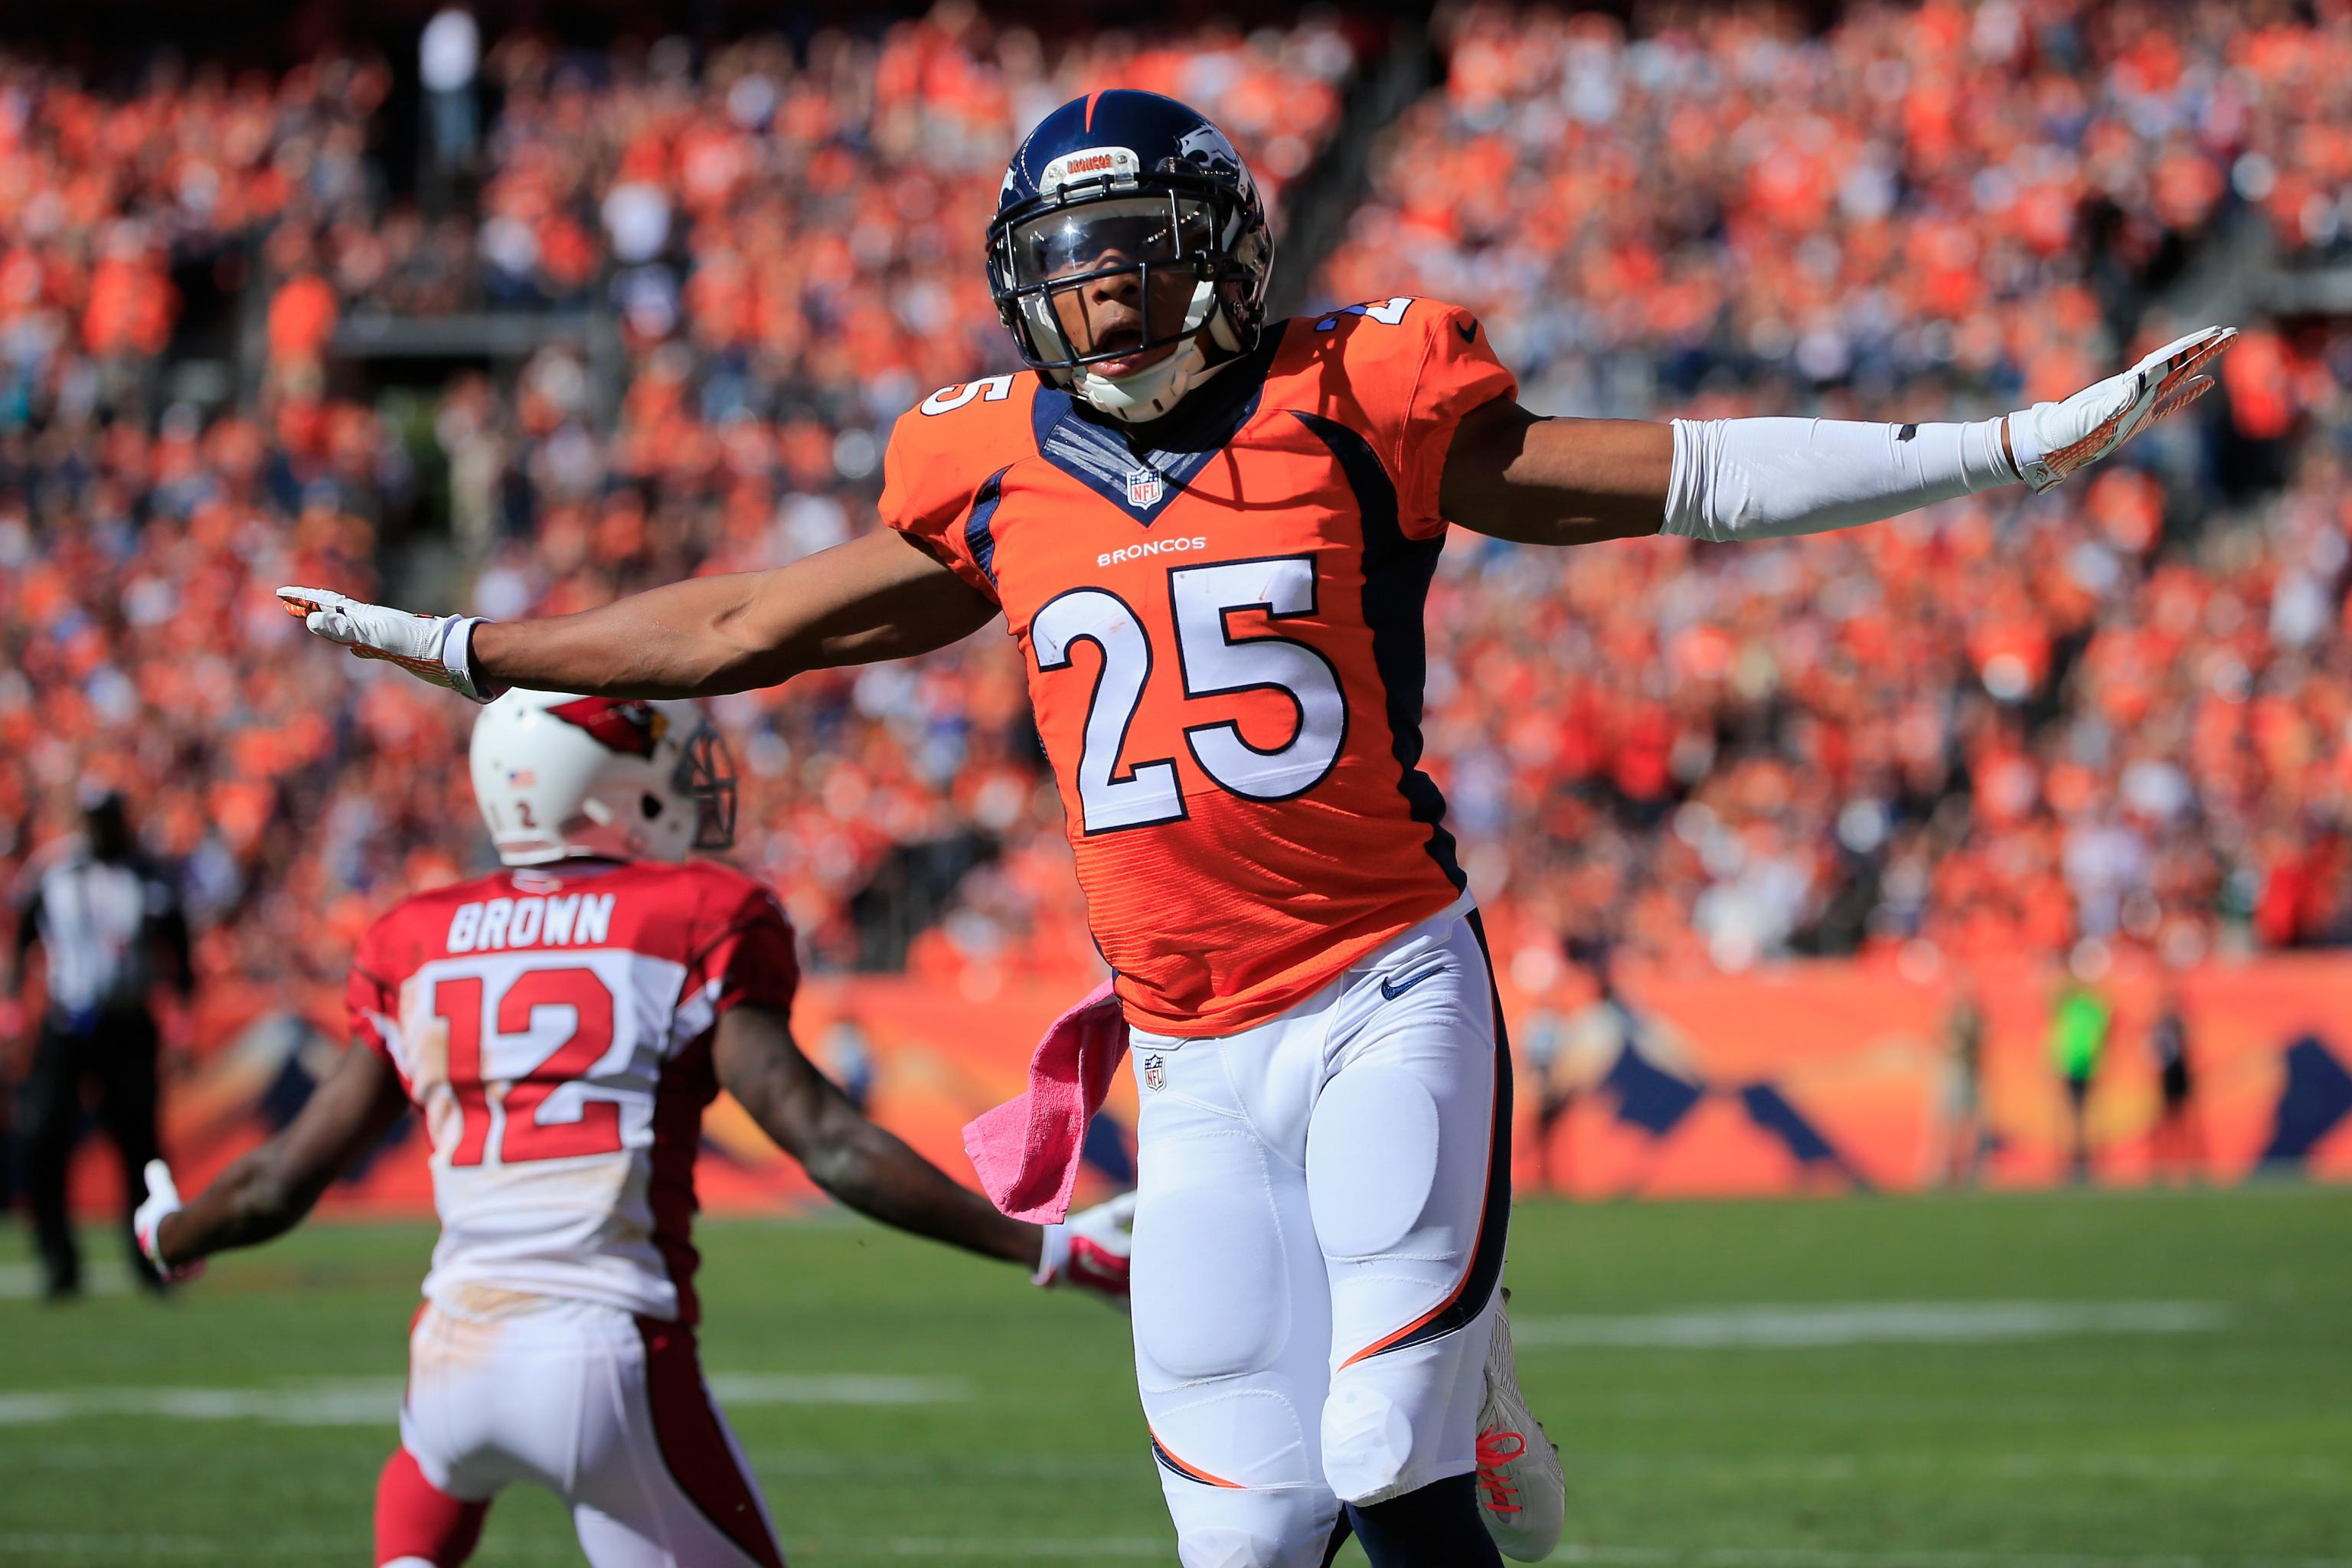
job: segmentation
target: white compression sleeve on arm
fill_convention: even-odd
[[[1717,542],[1815,533],[1883,520],[1920,507],[2020,479],[2002,448],[2000,421],[1901,425],[1781,417],[1706,421],[1673,420],[1674,458],[1663,531]]]

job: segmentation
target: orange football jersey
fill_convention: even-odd
[[[898,422],[887,455],[882,515],[999,605],[1024,651],[1036,721],[1058,782],[1093,932],[1131,1023],[1180,1037],[1221,1036],[1269,1019],[1312,994],[1365,953],[1453,902],[1464,887],[1437,787],[1421,770],[1425,596],[1444,539],[1438,489],[1453,432],[1466,411],[1517,390],[1474,318],[1460,308],[1402,298],[1268,326],[1258,350],[1203,384],[1141,450],[1122,428],[1030,374],[993,377],[938,392]]]

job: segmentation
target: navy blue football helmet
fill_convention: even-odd
[[[1071,100],[1046,116],[1020,145],[1008,168],[987,238],[991,292],[1025,363],[1106,413],[1126,420],[1155,419],[1213,371],[1256,346],[1273,258],[1273,241],[1255,182],[1229,139],[1203,115],[1173,100],[1140,90],[1114,89]],[[1066,337],[1055,301],[1064,295],[1123,273],[1138,278],[1141,335],[1081,353]],[[1154,320],[1152,282],[1173,273],[1194,280],[1181,320]],[[1143,354],[1165,345],[1175,351],[1129,374],[1113,375],[1091,368]]]

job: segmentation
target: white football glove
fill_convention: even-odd
[[[302,619],[310,631],[349,647],[354,657],[387,660],[432,684],[447,688],[478,703],[487,703],[499,694],[476,680],[470,664],[470,634],[483,617],[454,616],[436,616],[362,602],[326,590],[289,586],[276,591],[288,611]]]
[[[2010,442],[2020,477],[2037,492],[2046,491],[2079,468],[2105,458],[2142,430],[2185,406],[2215,384],[2210,376],[2196,374],[2231,346],[2238,333],[2235,328],[2210,327],[2179,339],[2149,354],[2126,372],[2100,382],[2059,403],[2042,403],[2007,416]]]
[[[1064,1283],[1101,1295],[1125,1311],[1128,1304],[1135,1194],[1129,1192],[1094,1207],[1072,1215],[1064,1222],[1045,1226],[1040,1266],[1032,1282],[1048,1288]]]
[[[202,1273],[205,1266],[202,1260],[183,1266],[169,1265],[160,1254],[159,1227],[164,1218],[184,1207],[168,1167],[162,1160],[150,1160],[143,1168],[148,1195],[133,1214],[134,1233],[140,1248],[163,1279],[173,1283],[192,1279]]]

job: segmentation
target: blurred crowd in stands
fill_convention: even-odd
[[[1433,619],[1450,686],[1432,706],[1461,827],[1554,931],[1737,965],[1782,952],[1840,952],[1925,936],[1944,952],[2065,952],[2080,940],[2134,942],[2187,963],[2225,940],[2272,946],[2352,939],[2340,832],[2352,807],[2352,674],[2343,618],[2352,442],[2352,335],[2254,323],[2227,367],[2224,395],[2110,468],[2041,500],[2015,489],[1872,530],[1757,550],[1648,544],[1547,557],[1496,547],[1457,551]],[[2067,394],[2191,327],[2156,303],[2258,211],[2288,253],[2328,252],[2352,216],[2352,7],[2227,5],[1930,3],[1857,7],[1810,39],[1751,13],[1661,12],[1633,34],[1611,18],[1476,5],[1456,18],[1445,84],[1404,115],[1327,279],[1338,297],[1427,293],[1478,310],[1535,409],[1578,414],[1790,412],[1890,419],[1989,413]]]
[[[409,62],[331,55],[271,77],[186,65],[115,89],[0,56],[0,882],[14,879],[89,782],[125,789],[154,849],[184,868],[205,971],[298,980],[335,975],[364,921],[404,891],[477,867],[484,851],[459,759],[471,710],[403,677],[310,646],[268,592],[282,582],[430,595],[492,616],[560,612],[686,574],[779,564],[870,529],[889,421],[931,388],[1012,363],[978,264],[1001,162],[1024,128],[1066,95],[1112,84],[1170,91],[1223,120],[1275,198],[1314,166],[1382,31],[1320,13],[1276,28],[1041,37],[957,3],[868,34],[576,52],[521,32],[482,40],[479,124],[437,128],[445,182],[398,179],[381,108]],[[2219,395],[2112,467],[2043,499],[2006,491],[1882,527],[1766,548],[1635,542],[1553,556],[1458,538],[1433,595],[1429,742],[1479,889],[1540,940],[1736,967],[1789,952],[2135,944],[2163,956],[2352,941],[2352,660],[2344,599],[2352,527],[2352,334],[2253,320]],[[1440,31],[1441,79],[1380,142],[1370,195],[1316,283],[1314,303],[1426,293],[1477,309],[1539,412],[1938,417],[2066,394],[2186,327],[2151,304],[2259,217],[2294,260],[2341,258],[2352,219],[2352,23],[2344,5],[1931,4],[1857,7],[1818,35],[1767,9],[1636,5],[1631,21],[1474,5]],[[780,888],[818,966],[886,965],[968,978],[1087,963],[1082,913],[1012,644],[992,630],[931,660],[818,677],[714,705],[746,773],[741,861]],[[608,386],[588,341],[556,331],[509,376],[468,370],[379,397],[338,367],[337,331],[355,321],[522,310],[593,321],[607,306],[618,342]],[[169,374],[192,278],[236,308],[240,395],[183,401]]]

